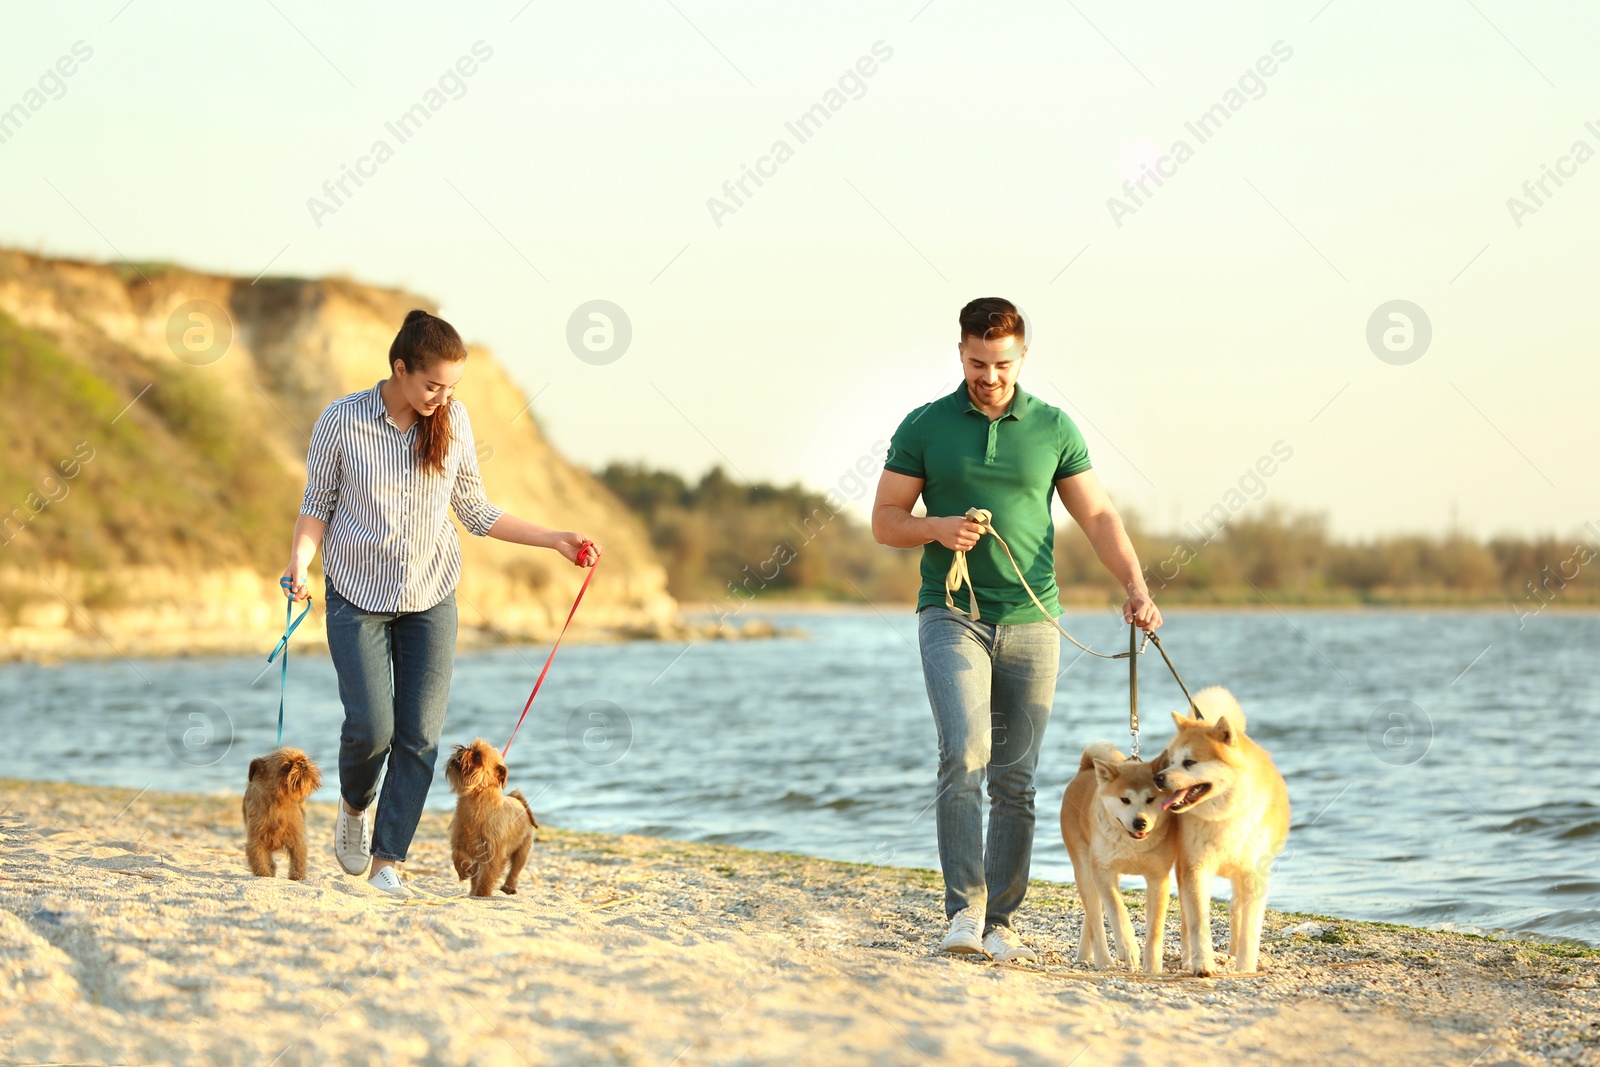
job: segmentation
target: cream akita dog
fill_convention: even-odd
[[[1147,934],[1142,960],[1146,973],[1162,972],[1162,939],[1176,846],[1175,821],[1162,811],[1163,793],[1155,786],[1152,763],[1127,759],[1108,741],[1091,743],[1081,755],[1079,770],[1064,793],[1060,816],[1063,839],[1070,856],[1085,916],[1076,959],[1104,968],[1110,964],[1104,920],[1109,912],[1117,959],[1130,964],[1135,954],[1134,931],[1118,886],[1119,874],[1144,876]]]
[[[1219,874],[1232,882],[1228,947],[1237,973],[1255,972],[1271,862],[1284,846],[1291,821],[1287,785],[1265,750],[1245,735],[1245,716],[1230,691],[1216,685],[1198,692],[1193,699],[1203,719],[1172,713],[1179,732],[1154,762],[1156,787],[1171,794],[1164,802],[1167,813],[1177,815],[1177,871],[1182,923],[1181,958],[1183,969],[1205,976],[1215,971],[1209,919],[1212,875]]]

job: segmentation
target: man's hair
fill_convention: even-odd
[[[1026,344],[1026,324],[1020,311],[1008,300],[996,297],[974,299],[963,307],[959,316],[962,341],[971,336],[986,340],[1014,337]]]

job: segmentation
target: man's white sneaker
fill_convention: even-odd
[[[357,815],[348,815],[341,800],[337,806],[335,833],[335,853],[340,864],[347,873],[354,875],[363,874],[370,862],[370,837],[366,810]]]
[[[415,896],[412,890],[403,883],[394,866],[385,866],[368,880],[368,884],[380,889],[396,897],[405,898],[411,898]]]
[[[951,919],[949,931],[940,946],[942,951],[961,954],[985,954],[985,946],[980,937],[982,915],[975,907],[968,907],[957,912]]]
[[[1017,961],[1038,962],[1038,956],[1035,951],[1023,943],[1019,935],[1011,927],[997,925],[983,938],[982,946],[996,962],[1012,962]]]

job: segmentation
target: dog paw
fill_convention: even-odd
[[[517,889],[513,887],[503,886],[501,891],[509,895],[514,895],[517,893]]]

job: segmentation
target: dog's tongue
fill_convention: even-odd
[[[1161,806],[1162,810],[1167,810],[1176,804],[1185,796],[1187,791],[1172,794],[1164,798],[1161,802]]]

